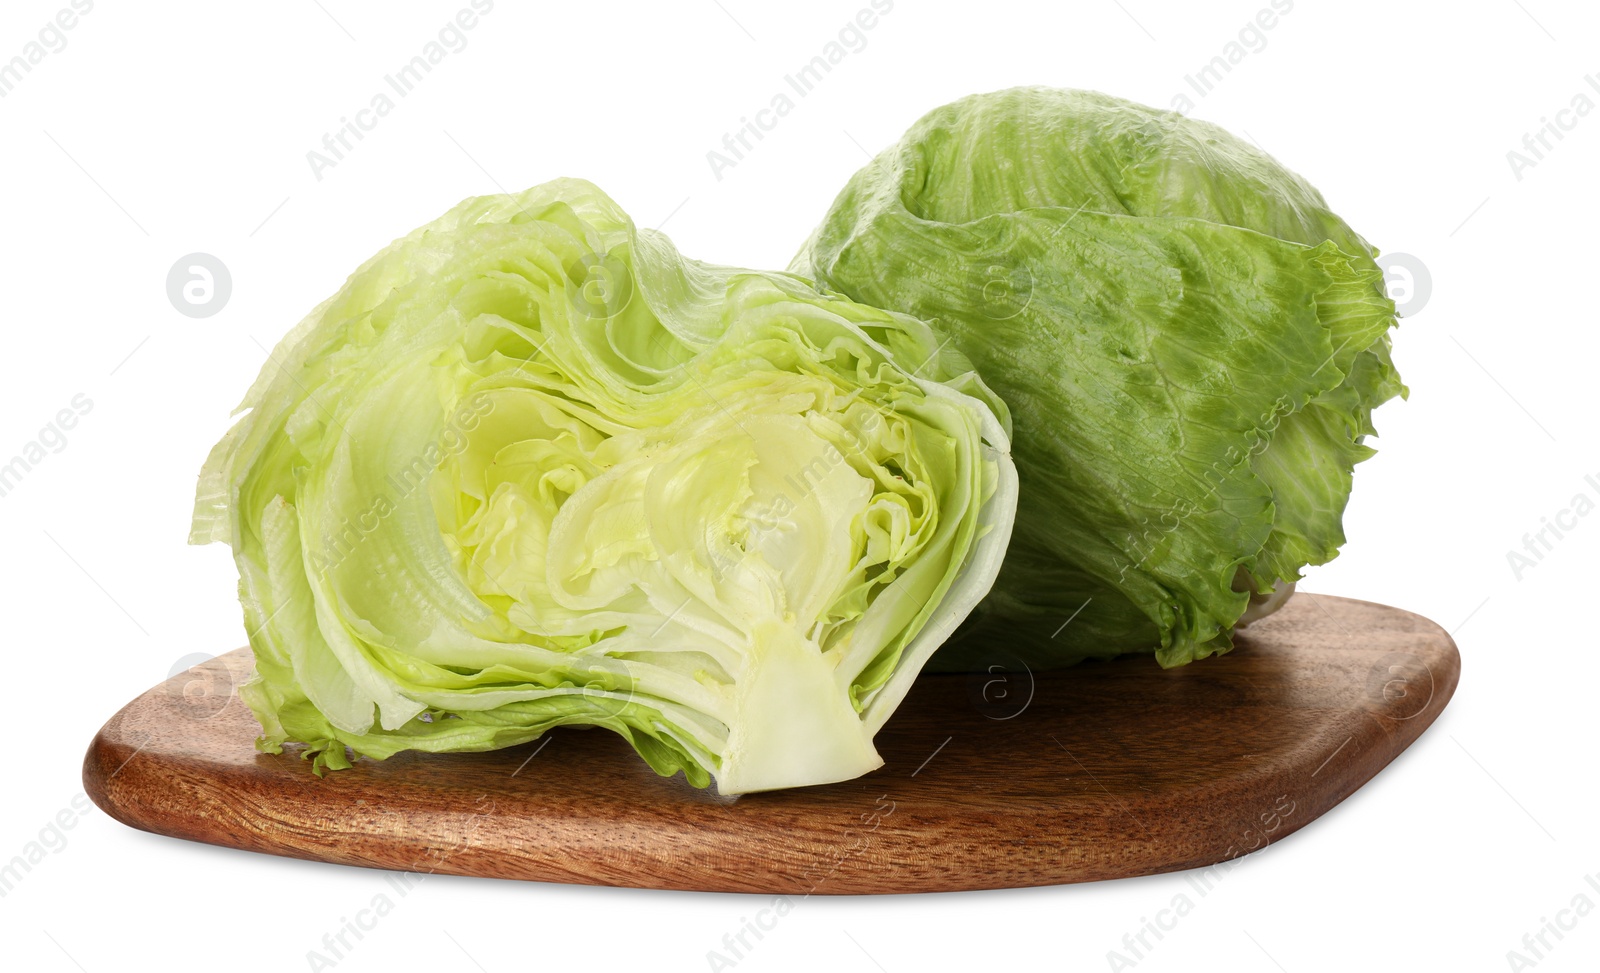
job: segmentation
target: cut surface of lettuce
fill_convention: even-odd
[[[638,230],[615,203],[586,181],[560,180],[522,193],[470,199],[374,256],[276,347],[200,477],[191,541],[231,544],[257,675],[241,692],[263,725],[263,750],[300,742],[319,770],[349,766],[348,750],[378,759],[402,751],[478,751],[522,744],[561,724],[605,727],[623,736],[656,771],[730,794],[851,779],[882,764],[871,741],[931,654],[990,589],[1010,533],[1018,493],[999,402],[923,322],[819,293],[800,278],[710,266],[681,257],[662,234]]]
[[[1162,665],[1176,665],[1229,649],[1234,625],[1280,603],[1282,589],[1338,552],[1354,464],[1370,455],[1371,409],[1404,390],[1388,355],[1394,314],[1373,249],[1330,210],[1317,190],[1257,148],[1210,124],[1092,92],[1023,88],[970,97],[933,111],[851,178],[791,267],[831,292],[926,319],[966,355],[1010,409],[1021,490],[1018,531],[997,586],[967,628],[973,636],[939,654],[935,666],[971,666],[999,634],[1027,665],[1053,665],[1134,651],[1154,651]]]

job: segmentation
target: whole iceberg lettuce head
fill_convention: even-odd
[[[192,540],[232,545],[257,674],[241,693],[262,723],[264,750],[302,742],[319,769],[348,767],[347,749],[379,759],[402,750],[476,751],[524,743],[563,723],[606,727],[624,736],[655,770],[730,793],[849,779],[881,764],[871,742],[929,656],[991,587],[1010,531],[1017,489],[996,400],[922,322],[816,292],[800,279],[709,266],[682,258],[663,235],[637,231],[619,207],[591,184],[565,179],[518,194],[470,199],[374,256],[277,347],[244,402],[245,414],[213,451],[200,479]]]
[[[1330,560],[1345,540],[1341,525],[1356,463],[1370,455],[1371,409],[1404,390],[1390,360],[1389,328],[1396,322],[1372,248],[1329,209],[1318,191],[1257,148],[1210,124],[1094,93],[1029,87],[970,97],[930,112],[851,179],[793,265],[829,290],[929,320],[963,352],[1010,408],[1021,487],[1020,530],[994,593],[978,614],[998,622],[1029,664],[1067,663],[1088,656],[1152,650],[1169,666],[1228,649],[1232,627],[1281,597],[1305,566]],[[975,659],[959,649],[942,653],[936,664]]]

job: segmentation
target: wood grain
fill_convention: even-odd
[[[90,746],[83,771],[87,792],[100,807],[126,824],[156,833],[252,851],[395,870],[636,887],[794,894],[921,892],[1049,885],[1173,871],[1224,862],[1293,833],[1351,794],[1416,739],[1446,705],[1458,683],[1459,657],[1451,638],[1433,622],[1393,607],[1301,593],[1278,614],[1243,632],[1233,653],[1169,671],[1140,656],[1036,676],[1021,670],[923,677],[876,740],[887,766],[854,782],[728,799],[653,775],[622,740],[605,731],[560,729],[527,746],[486,754],[400,756],[316,779],[304,760],[255,752],[259,727],[231,690],[250,670],[248,650],[230,652],[146,692],[109,720]]]

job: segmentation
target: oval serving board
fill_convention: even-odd
[[[1280,612],[1238,634],[1233,653],[1164,671],[1150,657],[1126,657],[1045,675],[1003,669],[971,676],[925,675],[876,739],[887,765],[861,780],[727,799],[653,774],[621,739],[606,731],[560,729],[529,745],[486,754],[404,755],[316,778],[295,754],[261,755],[252,746],[260,728],[232,690],[251,670],[248,649],[236,650],[179,675],[134,700],[105,725],[87,751],[83,778],[92,800],[121,822],[150,832],[258,852],[404,871],[653,888],[798,894],[948,891],[1072,883],[1200,867],[1239,857],[1298,830],[1354,792],[1418,737],[1448,702],[1458,682],[1459,656],[1449,635],[1429,620],[1389,606],[1299,593]]]

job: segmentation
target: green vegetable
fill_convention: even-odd
[[[191,541],[232,545],[257,674],[241,693],[263,725],[262,749],[302,742],[318,771],[349,766],[346,749],[379,759],[403,750],[476,751],[522,744],[563,723],[606,727],[624,736],[657,772],[733,793],[849,779],[882,764],[871,742],[930,655],[991,587],[1010,532],[1017,490],[999,403],[923,322],[818,293],[800,278],[710,266],[682,258],[662,234],[637,230],[617,205],[589,183],[564,179],[516,195],[472,198],[373,257],[277,347],[201,474]]]
[[[1372,248],[1332,212],[1315,189],[1258,149],[1212,125],[1095,93],[1028,88],[970,97],[930,112],[850,180],[791,268],[848,297],[929,320],[965,354],[1010,407],[1021,487],[1020,529],[971,641],[941,654],[935,664],[971,664],[998,633],[1031,666],[1152,649],[1168,667],[1229,649],[1231,628],[1279,601],[1304,566],[1331,560],[1345,539],[1341,524],[1354,464],[1370,455],[1371,410],[1404,389],[1390,361],[1388,329],[1396,322]]]

